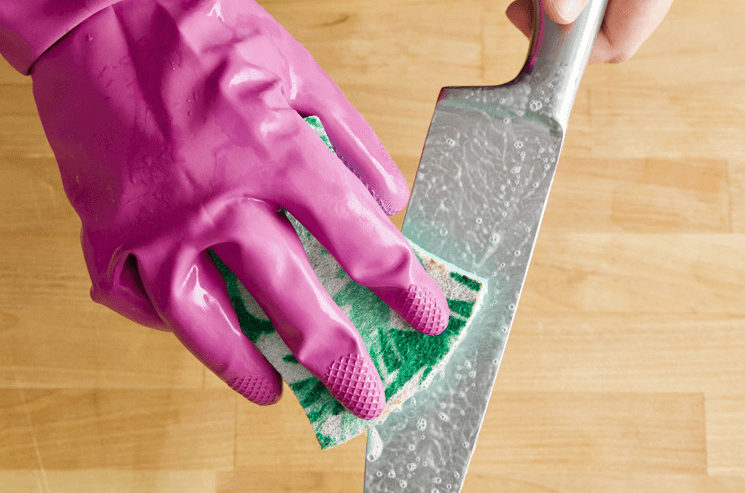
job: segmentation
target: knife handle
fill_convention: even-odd
[[[579,17],[572,25],[563,26],[552,21],[546,13],[543,5],[546,0],[534,0],[534,12],[533,33],[527,60],[515,82],[528,81],[532,84],[539,83],[552,79],[553,90],[556,96],[551,115],[565,129],[568,122],[572,106],[594,42],[601,25],[608,0],[590,0]]]

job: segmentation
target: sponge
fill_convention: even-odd
[[[216,255],[212,255],[225,281],[230,298],[242,329],[286,381],[304,409],[321,447],[325,449],[341,444],[380,422],[397,406],[401,404],[420,388],[426,386],[447,361],[464,334],[467,325],[477,311],[486,289],[486,281],[471,274],[464,273],[435,256],[412,244],[415,253],[429,275],[439,284],[446,296],[451,313],[448,326],[439,336],[428,336],[415,331],[404,320],[367,288],[354,282],[328,252],[297,220],[287,213],[305,249],[308,258],[322,285],[350,319],[359,332],[384,384],[387,405],[383,415],[373,420],[359,419],[337,402],[324,385],[298,362],[282,340],[261,308],[236,277]],[[333,150],[318,117],[308,117],[307,121],[330,148]]]

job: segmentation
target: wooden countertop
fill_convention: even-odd
[[[745,2],[677,0],[666,22],[632,60],[620,65],[591,66],[582,83],[531,270],[464,491],[745,491],[745,67]],[[248,404],[207,371],[170,335],[139,327],[88,300],[89,282],[78,243],[79,222],[65,198],[55,163],[36,114],[29,81],[0,62],[0,421],[0,491],[275,492],[361,492],[364,437],[325,453],[319,451],[298,404],[288,393],[278,406],[262,408]],[[333,0],[271,0],[262,2],[315,56],[374,127],[411,182],[438,91],[443,85],[499,83],[518,71],[528,44],[502,16],[507,1],[481,0]]]

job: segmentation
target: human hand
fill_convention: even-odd
[[[282,387],[278,374],[241,331],[222,278],[208,251],[213,251],[245,285],[300,363],[320,379],[340,402],[361,418],[376,418],[386,405],[382,383],[356,329],[319,283],[294,230],[281,209],[286,209],[314,234],[353,279],[371,289],[419,331],[434,335],[445,329],[449,313],[444,295],[423,269],[404,237],[385,216],[401,210],[408,202],[408,185],[372,130],[303,47],[265,11],[252,0],[196,0],[190,2],[123,0],[91,15],[37,59],[32,68],[34,94],[44,128],[58,162],[67,195],[81,219],[83,251],[92,281],[91,297],[127,317],[148,326],[172,331],[202,362],[246,398],[262,405],[277,401]],[[302,118],[318,114],[342,160],[335,157]]]
[[[590,56],[590,63],[601,63],[606,62],[617,63],[630,59],[660,24],[670,8],[673,0],[609,0],[603,23]],[[543,5],[548,16],[555,22],[562,25],[574,23],[589,0],[544,0]],[[527,36],[531,35],[533,20],[533,0],[515,0],[508,7],[506,13],[509,20],[522,32]]]

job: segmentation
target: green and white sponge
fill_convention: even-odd
[[[304,409],[322,448],[327,449],[345,442],[383,420],[392,409],[400,405],[420,388],[427,386],[435,374],[447,361],[462,338],[468,323],[477,311],[486,289],[486,281],[473,275],[461,272],[451,265],[414,245],[414,250],[428,274],[439,284],[446,296],[451,313],[448,326],[444,332],[437,336],[424,335],[416,331],[369,289],[353,281],[336,261],[300,223],[288,214],[314,270],[327,292],[348,316],[359,332],[384,384],[387,407],[382,416],[370,421],[358,418],[342,406],[331,394],[324,385],[298,362],[278,334],[261,308],[236,277],[217,257],[213,256],[225,280],[230,298],[238,316],[242,331],[249,337],[289,385]],[[307,120],[331,149],[330,143],[318,119],[310,116]]]

